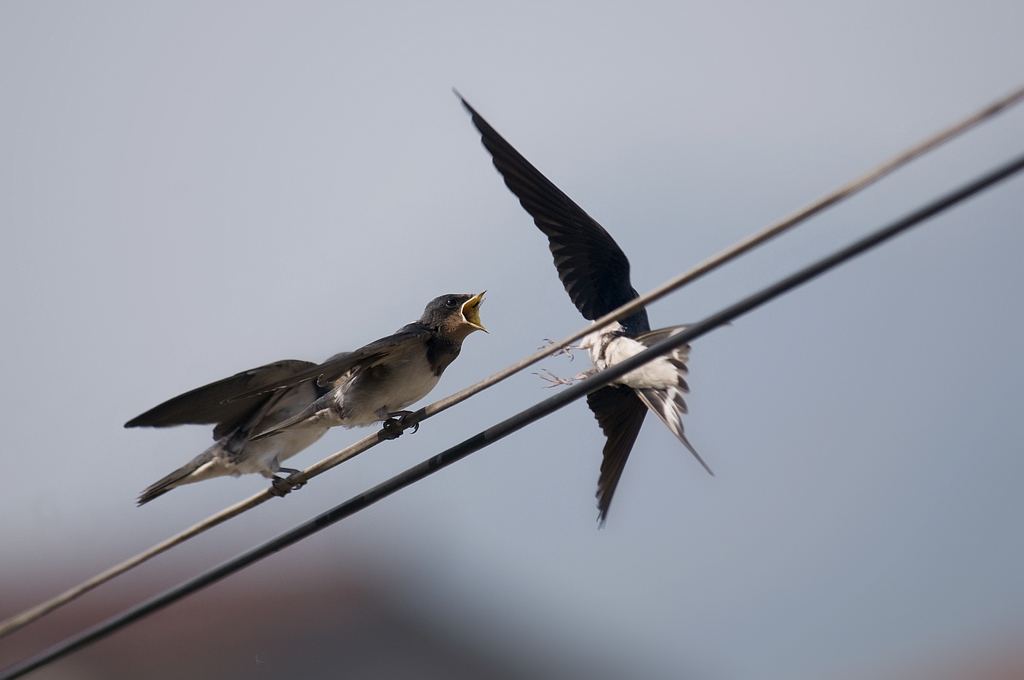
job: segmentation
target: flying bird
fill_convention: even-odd
[[[437,383],[442,373],[460,353],[463,340],[475,330],[485,330],[478,313],[484,294],[446,294],[430,301],[420,319],[353,352],[340,353],[321,364],[294,360],[278,362],[247,371],[182,394],[130,420],[124,427],[168,427],[183,424],[216,424],[213,435],[217,442],[190,462],[146,489],[139,497],[139,506],[178,486],[219,476],[258,473],[275,480],[275,488],[282,493],[290,489],[286,481],[275,473],[297,471],[281,467],[281,463],[317,441],[331,426],[365,426],[405,415],[403,409],[427,395]]]
[[[607,231],[541,173],[502,137],[459,95],[505,183],[547,238],[557,272],[571,300],[586,319],[594,321],[639,296],[630,280],[630,264],[625,254]],[[604,523],[617,485],[647,412],[651,411],[663,422],[709,473],[713,473],[684,435],[682,419],[687,410],[683,395],[689,391],[685,378],[690,347],[686,345],[627,374],[611,384],[588,395],[587,401],[606,437],[597,491],[599,522]],[[651,330],[646,310],[642,308],[632,315],[586,336],[581,342],[598,371],[620,362],[684,328],[680,326]]]

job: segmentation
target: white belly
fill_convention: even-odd
[[[638,389],[666,389],[677,384],[679,376],[677,369],[663,356],[657,358],[619,378],[616,382]],[[620,337],[611,341],[605,354],[606,360],[606,366],[597,366],[602,369],[609,365],[615,365],[647,349],[644,345],[630,338]]]
[[[600,332],[591,333],[582,339],[580,346],[588,350],[592,363],[600,370],[622,362],[647,349],[645,345],[629,337],[615,335],[623,329],[616,323]],[[666,389],[677,385],[680,378],[679,370],[665,357],[661,356],[626,374],[613,382],[638,389]]]

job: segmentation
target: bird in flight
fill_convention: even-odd
[[[625,254],[607,231],[541,173],[488,124],[465,99],[459,95],[505,183],[547,238],[558,274],[571,300],[586,319],[594,321],[639,296],[630,280],[630,264]],[[663,422],[709,473],[713,473],[684,435],[682,416],[688,411],[683,396],[689,391],[685,379],[690,348],[686,345],[639,368],[588,395],[587,401],[606,437],[597,491],[599,522],[604,523],[617,485],[647,412],[651,411]],[[640,352],[659,341],[683,330],[683,326],[651,330],[646,310],[642,308],[632,315],[584,337],[580,346],[587,349],[597,370],[602,370]]]
[[[281,467],[281,463],[317,441],[331,427],[338,425],[350,428],[387,420],[392,426],[389,431],[401,434],[403,409],[426,396],[460,352],[463,340],[475,330],[485,330],[478,313],[484,295],[448,294],[430,301],[419,320],[352,352],[339,353],[321,364],[294,360],[282,361],[246,371],[177,396],[126,422],[125,427],[168,427],[183,424],[214,424],[214,444],[196,458],[144,490],[138,500],[140,506],[178,486],[220,476],[257,473],[274,480],[274,489],[283,494],[291,487],[275,473],[297,471]]]

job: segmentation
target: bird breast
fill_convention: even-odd
[[[427,358],[425,348],[418,345],[399,355],[390,355],[386,362],[357,371],[343,388],[340,401],[344,427],[366,426],[381,420],[386,414],[402,410],[426,396],[436,385],[439,379]]]

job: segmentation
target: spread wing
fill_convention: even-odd
[[[603,457],[596,496],[598,500],[599,522],[603,525],[610,507],[611,501],[629,455],[640,430],[648,409],[632,389],[624,386],[606,386],[588,395],[587,400],[607,439],[603,452]]]
[[[311,362],[296,360],[285,360],[248,370],[195,389],[173,398],[128,421],[124,427],[167,427],[185,424],[218,424],[214,431],[214,438],[218,439],[245,421],[254,410],[261,408],[266,400],[230,401],[247,392],[259,393],[266,385],[276,384],[316,365]]]
[[[630,264],[625,254],[607,231],[543,175],[502,137],[460,96],[462,103],[471,114],[473,123],[482,135],[482,143],[492,156],[494,164],[508,187],[519,199],[522,206],[534,219],[536,226],[547,236],[558,274],[572,301],[587,320],[595,320],[639,296],[630,281]],[[645,310],[640,311],[620,322],[632,334],[650,329]]]
[[[404,327],[392,335],[379,339],[351,352],[346,352],[335,355],[319,365],[312,365],[308,368],[277,381],[258,386],[229,398],[233,402],[245,399],[295,385],[305,381],[315,379],[318,386],[323,387],[335,382],[356,367],[369,367],[377,364],[394,354],[403,352],[411,345],[424,342],[431,336],[431,331],[422,324],[414,323]]]

